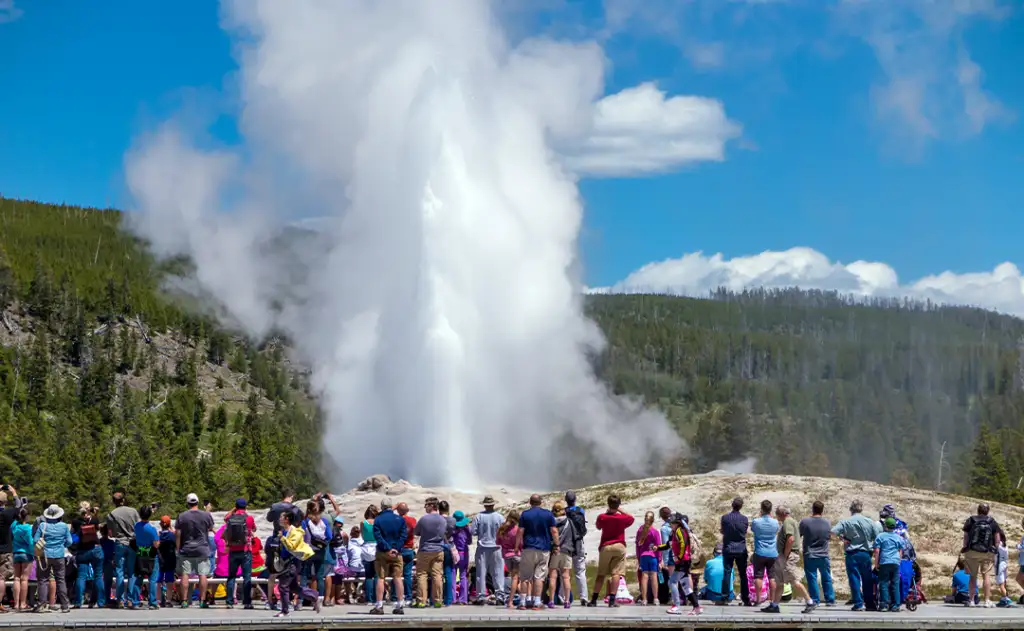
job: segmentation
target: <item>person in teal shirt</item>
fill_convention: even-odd
[[[900,611],[900,582],[899,569],[903,550],[905,546],[905,540],[894,532],[897,525],[896,520],[888,516],[883,523],[885,531],[878,535],[875,540],[873,546],[879,585],[878,606],[878,611]]]
[[[730,601],[734,599],[735,595],[731,588],[733,584],[733,572],[730,567],[730,575],[727,583],[730,587],[729,594],[723,595],[712,590],[712,586],[719,588],[723,583],[725,570],[724,565],[724,561],[722,556],[723,550],[722,544],[717,544],[714,549],[714,557],[705,563],[704,572],[704,576],[705,586],[701,593],[701,598],[705,600],[718,601],[725,600]]]

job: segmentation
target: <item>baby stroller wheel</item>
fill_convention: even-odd
[[[915,602],[906,602],[906,607],[908,611],[913,612],[917,610],[917,603]]]

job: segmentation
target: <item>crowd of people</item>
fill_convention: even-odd
[[[755,516],[744,515],[744,500],[737,497],[719,523],[720,540],[708,555],[686,516],[668,507],[645,514],[634,539],[638,596],[625,591],[628,553],[626,532],[637,519],[621,510],[619,498],[612,494],[593,524],[599,537],[596,577],[588,591],[585,545],[589,523],[572,490],[548,509],[539,495],[531,496],[527,510],[498,512],[493,496],[484,497],[481,510],[471,517],[435,497],[425,499],[420,518],[412,517],[408,504],[387,498],[367,508],[360,523],[348,528],[333,495],[321,492],[299,507],[289,491],[267,511],[273,532],[262,541],[244,498],[218,523],[196,495],[189,493],[183,513],[156,517],[159,505],[129,506],[122,492],[111,497],[113,508],[105,515],[85,501],[71,520],[53,503],[35,517],[12,485],[0,489],[0,612],[66,612],[83,606],[119,608],[210,607],[222,596],[228,609],[235,606],[240,577],[242,607],[252,610],[257,599],[280,617],[308,605],[317,611],[334,605],[368,603],[372,614],[403,614],[406,608],[486,604],[524,610],[599,604],[669,605],[668,614],[680,614],[685,601],[692,616],[703,613],[701,599],[725,606],[735,599],[737,574],[740,602],[769,614],[780,613],[779,604],[795,595],[804,601],[803,613],[837,605],[831,570],[830,541],[841,541],[853,610],[899,611],[903,603],[921,601],[919,568],[906,525],[887,504],[876,519],[864,515],[861,501],[849,505],[849,517],[832,525],[820,500],[811,504],[810,515],[798,522],[788,507],[763,500]],[[1013,606],[1006,592],[1007,538],[984,504],[963,525],[963,547],[948,602],[991,606],[991,575],[1001,595],[999,606]],[[1024,564],[1016,579],[1024,589]],[[29,580],[38,586],[32,595]]]

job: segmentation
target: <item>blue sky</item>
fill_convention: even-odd
[[[587,205],[582,246],[589,286],[613,285],[645,264],[697,252],[722,253],[730,275],[736,258],[804,246],[824,255],[826,267],[810,285],[833,283],[835,272],[860,274],[843,266],[858,260],[888,263],[904,283],[948,270],[958,273],[989,271],[1004,262],[1024,264],[1019,235],[1024,234],[1024,135],[1020,118],[1024,110],[1024,10],[1015,2],[746,2],[537,2],[504,18],[513,37],[542,34],[600,41],[607,59],[606,93],[613,93],[651,80],[668,95],[696,95],[717,101],[742,133],[723,142],[723,160],[681,160],[659,172],[583,179],[581,186]],[[190,0],[172,5],[129,1],[6,0],[0,6],[0,150],[0,191],[2,195],[97,206],[126,206],[123,157],[136,135],[183,109],[212,124],[212,137],[229,143],[235,140],[231,74],[237,67],[215,4]],[[707,278],[670,278],[684,294],[706,289]]]

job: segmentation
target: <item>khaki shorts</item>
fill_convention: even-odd
[[[553,553],[550,558],[549,569],[554,570],[571,570],[573,567],[573,559],[568,553]]]
[[[979,552],[972,550],[968,550],[964,556],[964,560],[967,571],[973,577],[991,574],[993,572],[995,553]]]
[[[0,553],[0,578],[7,580],[13,579],[13,553]],[[0,597],[4,596],[0,593]]]
[[[772,570],[772,578],[781,583],[791,583],[798,582],[803,578],[803,573],[798,564],[799,556],[794,550],[784,562],[783,557],[779,557],[774,564]]]
[[[192,575],[205,576],[209,574],[211,567],[209,557],[205,556],[177,556],[177,574],[180,576]]]
[[[401,581],[403,577],[403,559],[400,554],[393,557],[386,552],[377,551],[375,558],[375,568],[377,577],[382,578],[390,577]]]
[[[521,579],[530,580],[541,580],[547,578],[548,568],[548,562],[550,553],[546,551],[531,549],[523,549],[521,557],[519,574]]]
[[[620,543],[603,546],[599,551],[599,558],[597,574],[601,576],[617,575],[620,576],[625,573],[626,546]]]

